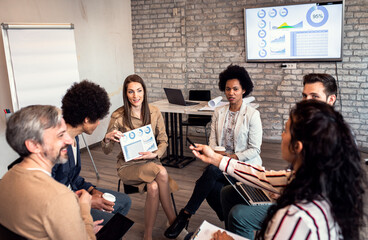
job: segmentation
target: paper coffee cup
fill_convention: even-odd
[[[116,201],[116,197],[113,195],[109,193],[104,193],[102,196],[103,198],[111,202],[115,202]]]
[[[215,152],[220,154],[224,155],[226,150],[225,147],[221,146],[216,146],[214,150]]]

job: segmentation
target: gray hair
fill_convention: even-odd
[[[33,140],[38,143],[43,144],[43,133],[46,129],[55,127],[61,124],[62,117],[61,110],[54,106],[46,105],[32,105],[23,108],[12,115],[9,119],[7,123],[6,135],[6,139],[9,145],[22,157],[25,157],[31,154],[30,153],[25,144],[25,140]]]

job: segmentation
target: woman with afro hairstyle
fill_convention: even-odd
[[[243,98],[249,95],[253,89],[253,84],[248,73],[245,68],[235,65],[231,65],[219,75],[219,89],[224,92],[229,104],[222,107],[216,108],[212,117],[211,130],[209,145],[213,149],[217,146],[224,146],[226,150],[224,155],[243,162],[257,165],[261,165],[262,161],[260,157],[262,138],[262,125],[259,111],[247,104]],[[180,233],[188,222],[190,217],[196,212],[204,200],[206,199],[208,203],[215,212],[221,221],[227,217],[223,215],[220,199],[221,188],[228,183],[223,174],[216,166],[209,165],[197,181],[191,197],[187,204],[180,212],[174,223],[165,231],[165,236],[169,238],[176,238]]]

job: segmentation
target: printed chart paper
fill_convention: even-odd
[[[191,240],[208,240],[213,238],[213,234],[219,230],[224,231],[229,235],[235,240],[249,240],[249,239],[235,234],[225,230],[210,223],[205,220],[204,220],[200,227],[199,227],[190,239]]]
[[[149,125],[144,126],[124,133],[120,140],[120,144],[124,155],[125,161],[129,161],[141,156],[138,152],[148,152],[146,151],[152,152],[158,149],[156,141],[152,131],[152,127],[149,123]]]

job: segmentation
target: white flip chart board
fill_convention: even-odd
[[[69,24],[9,24],[1,23],[2,32],[12,101],[14,112],[25,106],[36,104],[45,104],[61,106],[61,100],[67,89],[75,82],[79,82],[79,75],[73,25]]]

